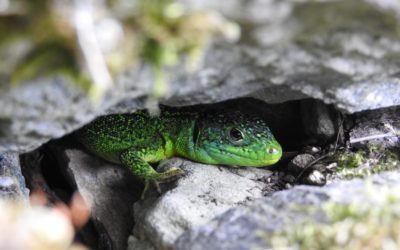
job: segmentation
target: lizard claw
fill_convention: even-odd
[[[153,179],[153,183],[156,188],[156,189],[159,195],[160,193],[161,195],[161,189],[158,181],[154,180]]]
[[[145,196],[147,192],[149,189],[150,183],[150,179],[145,179],[144,182],[144,188],[141,194],[141,200],[144,200],[145,198]]]
[[[155,186],[159,194],[161,194],[161,189],[159,184],[172,181],[183,175],[184,175],[185,172],[179,168],[173,167],[172,168],[164,172],[160,173],[157,172],[153,177],[147,178],[146,178],[144,182],[145,186],[143,191],[141,195],[141,199],[144,200],[146,192],[147,192],[151,183]]]
[[[161,182],[168,182],[176,179],[181,176],[185,174],[185,173],[182,169],[175,167],[173,167],[168,170],[164,172],[158,174],[157,180]]]

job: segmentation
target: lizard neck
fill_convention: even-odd
[[[174,145],[175,145],[175,155],[181,156],[197,162],[208,164],[218,164],[219,162],[214,159],[203,149],[197,144],[199,136],[200,136],[202,123],[201,118],[197,117],[191,120],[185,127],[181,127],[180,131],[177,135]]]
[[[195,160],[197,159],[196,152],[196,148],[194,140],[195,136],[198,136],[194,133],[197,133],[196,129],[196,125],[197,119],[194,117],[185,121],[178,121],[179,124],[177,132],[175,137],[174,144],[174,149],[175,155],[184,157],[190,159]]]

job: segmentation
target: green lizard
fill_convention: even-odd
[[[220,113],[177,109],[164,109],[160,116],[152,117],[145,111],[140,111],[128,114],[114,114],[100,117],[76,132],[77,138],[88,150],[105,159],[112,162],[125,165],[138,177],[144,180],[145,188],[142,194],[142,199],[151,182],[155,183],[159,191],[158,183],[166,181],[183,174],[182,170],[174,167],[165,172],[156,172],[149,163],[155,163],[173,156],[180,156],[201,163],[260,167],[272,165],[278,161],[282,154],[282,149],[263,120],[243,114],[237,111]]]

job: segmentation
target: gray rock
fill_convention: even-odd
[[[195,250],[206,249],[231,249],[235,250],[250,249],[267,249],[271,247],[271,243],[262,236],[262,233],[269,234],[305,221],[312,221],[316,223],[324,223],[328,222],[328,218],[321,208],[326,204],[331,202],[339,204],[369,204],[373,206],[382,200],[379,195],[371,195],[372,189],[374,194],[378,194],[390,190],[397,190],[400,186],[400,172],[387,172],[375,176],[370,180],[355,179],[350,181],[341,181],[332,183],[322,188],[307,186],[297,186],[292,189],[274,193],[272,196],[257,200],[249,204],[245,207],[239,207],[231,209],[207,223],[186,232],[175,242],[175,249]]]
[[[147,250],[153,250],[155,249],[151,244],[150,242],[138,240],[137,238],[132,235],[130,235],[128,241],[128,249],[135,249],[142,250],[140,249]]]
[[[16,154],[7,153],[7,154],[0,155],[0,199],[9,199],[14,201],[21,202],[27,204],[28,200],[29,191],[26,187],[24,179],[21,172],[21,168],[20,168],[18,155]]]
[[[223,42],[216,42],[211,45],[205,54],[203,66],[194,75],[188,75],[180,65],[171,69],[169,91],[161,103],[179,106],[202,103],[212,103],[229,99],[248,96],[257,98],[270,103],[275,103],[306,98],[314,98],[333,105],[343,111],[350,112],[400,105],[399,55],[400,49],[400,41],[398,37],[400,7],[394,4],[390,7],[376,0],[332,1],[282,1],[278,0],[258,1],[231,1],[223,4],[212,1],[198,1],[180,0],[190,10],[209,9],[219,11],[228,18],[243,26],[242,39],[235,45]],[[115,85],[103,101],[95,105],[91,104],[83,92],[63,78],[42,79],[9,88],[2,87],[0,93],[0,129],[0,151],[10,151],[25,152],[36,148],[51,138],[57,138],[76,129],[115,104],[125,100],[134,100],[134,106],[130,106],[129,112],[144,107],[144,101],[150,92],[153,79],[151,71],[148,67],[141,67],[117,76]],[[324,136],[332,134],[331,124],[324,123]],[[332,16],[338,17],[333,21],[329,20]]]
[[[228,3],[215,3],[215,1],[203,1],[199,4],[189,0],[181,0],[191,9],[215,9],[244,26],[242,38],[238,46],[222,46],[212,48],[205,58],[207,68],[216,75],[213,81],[220,83],[214,95],[214,100],[224,95],[232,96],[232,87],[244,87],[244,93],[272,102],[280,98],[313,97],[334,105],[344,111],[351,112],[390,106],[399,104],[400,81],[398,77],[400,44],[397,31],[399,26],[398,15],[400,6],[395,4],[389,7],[376,0],[336,1],[281,1],[277,0],[261,1],[232,1]],[[276,96],[276,86],[287,91]],[[227,91],[221,91],[225,84],[230,87]],[[333,15],[338,18],[330,20]],[[264,85],[265,91],[259,89]],[[261,14],[260,9],[264,10]]]
[[[292,184],[304,184],[311,185],[322,186],[326,184],[327,180],[326,176],[333,167],[329,162],[325,163],[320,161],[328,157],[325,155],[317,155],[317,157],[307,153],[299,154],[294,157],[288,164],[284,171],[285,172],[289,172],[295,176],[293,181],[287,181],[287,183]],[[285,180],[286,178],[282,179]]]
[[[0,128],[2,128],[2,133],[0,133],[0,152],[11,151],[22,153],[35,149],[43,143],[53,138],[59,138],[92,118],[94,114],[89,104],[88,100],[84,98],[84,94],[68,82],[58,79],[51,80],[34,82],[18,87],[2,90],[0,94],[0,105],[2,108],[0,112]]]
[[[135,223],[134,236],[138,239],[149,242],[158,249],[171,248],[174,241],[186,230],[207,222],[217,215],[220,214],[233,207],[246,204],[251,200],[262,197],[262,189],[265,184],[257,180],[271,174],[269,170],[253,168],[232,168],[220,167],[198,164],[177,158],[167,162],[168,165],[178,166],[186,172],[185,176],[180,178],[170,189],[158,198],[153,198],[135,203],[134,208]],[[130,249],[142,249],[137,241],[131,241]]]
[[[69,149],[62,146],[53,146],[53,150],[58,156],[59,163],[63,167],[68,179],[90,206],[91,210],[91,216],[98,233],[109,239],[104,239],[102,244],[111,245],[112,249],[126,249],[129,234],[133,226],[133,218],[131,214],[131,207],[134,202],[138,200],[141,192],[141,186],[139,181],[134,178],[127,168],[111,164],[77,149]]]
[[[313,155],[307,154],[300,154],[296,156],[289,162],[288,169],[290,172],[297,173],[298,173],[304,170],[309,164],[315,160],[315,158]]]
[[[349,132],[349,140],[352,147],[359,148],[365,148],[371,146],[378,146],[384,148],[400,148],[400,108],[393,107],[387,109],[363,112],[354,115],[353,120],[354,125]]]
[[[337,134],[338,123],[336,118],[338,117],[334,110],[320,101],[312,100],[305,100],[301,102],[301,108],[302,120],[305,133],[317,143],[323,144],[334,139]]]
[[[326,184],[326,178],[319,170],[313,169],[306,177],[304,181],[304,183],[312,185],[322,186]]]

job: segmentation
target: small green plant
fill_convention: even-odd
[[[177,65],[183,57],[184,58],[187,72],[191,72],[197,69],[202,54],[210,40],[214,36],[219,33],[228,38],[238,35],[238,26],[225,20],[216,13],[203,11],[190,12],[186,11],[183,6],[174,0],[139,0],[137,10],[134,16],[133,23],[135,27],[134,31],[138,37],[138,52],[140,57],[153,68],[154,81],[152,94],[152,98],[158,99],[166,95],[167,89],[168,76],[166,70],[169,66]]]
[[[42,0],[23,1],[18,0],[9,2],[15,10],[12,14],[1,14],[0,33],[4,34],[0,39],[0,54],[8,56],[0,65],[0,78],[8,82],[18,83],[36,78],[57,75],[66,76],[89,92],[89,95],[98,96],[110,89],[113,76],[144,62],[152,67],[154,79],[153,89],[150,95],[156,101],[167,93],[168,76],[167,72],[170,67],[184,61],[188,72],[193,71],[198,65],[202,54],[210,40],[218,34],[231,40],[238,36],[239,32],[238,26],[225,20],[220,14],[209,11],[187,11],[181,4],[174,0],[138,0],[132,9],[126,10],[122,13],[117,11],[114,7],[123,1],[77,1],[73,2]],[[118,35],[112,37],[113,41],[108,49],[101,48],[100,33],[97,24],[108,21]],[[16,50],[15,55],[7,52]]]
[[[359,150],[356,152],[346,152],[340,153],[337,157],[338,166],[336,175],[340,178],[345,178],[364,177],[372,174],[391,170],[400,168],[400,162],[397,155],[391,151],[387,149],[383,149],[378,147],[370,147],[364,150]]]
[[[363,151],[357,151],[359,152],[351,153],[344,153],[339,155],[338,158],[338,163],[339,169],[343,170],[344,169],[353,169],[359,167],[365,160],[365,152]]]
[[[302,250],[315,249],[327,250],[346,249],[400,249],[400,198],[398,193],[388,190],[372,191],[370,194],[377,198],[372,200],[373,204],[364,202],[354,202],[347,204],[341,204],[330,202],[323,206],[322,210],[327,216],[327,223],[319,223],[308,221],[298,224],[288,226],[285,230],[273,233],[259,233],[262,238],[271,244],[273,249],[298,249]]]

